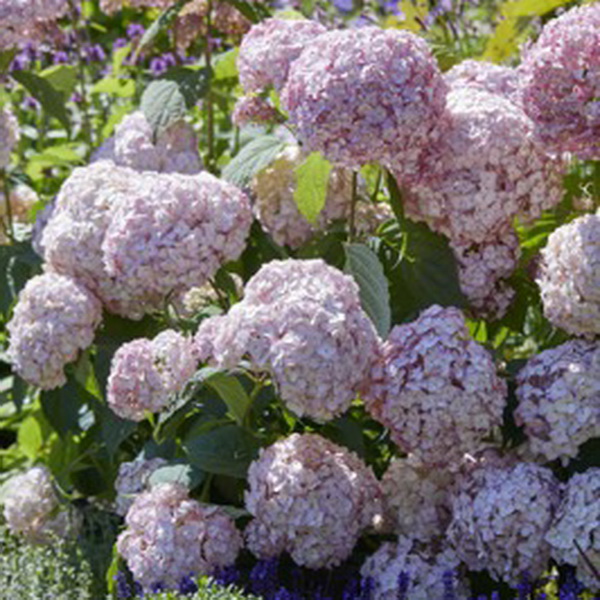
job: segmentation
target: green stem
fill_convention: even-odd
[[[212,17],[212,0],[208,0],[207,4],[206,25],[205,56],[205,61],[209,76],[209,88],[205,99],[206,113],[207,143],[207,154],[206,165],[208,170],[212,172],[214,168],[214,109],[213,105],[210,74],[212,73],[212,54],[211,39]]]

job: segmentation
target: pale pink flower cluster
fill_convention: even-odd
[[[381,483],[384,501],[384,517],[394,533],[422,542],[429,542],[442,536],[450,522],[450,492],[454,477],[449,471],[429,468],[424,465],[415,457],[411,455],[406,458],[397,458],[393,460],[383,476]]]
[[[494,579],[516,585],[526,570],[533,579],[542,574],[550,557],[550,546],[544,539],[559,504],[561,489],[551,470],[535,464],[520,462],[513,466],[501,467],[492,465],[476,468],[458,483],[458,488],[452,498],[452,509],[453,519],[447,532],[449,540],[461,560],[473,571],[487,570]]]
[[[142,111],[136,111],[126,116],[116,128],[114,136],[110,138],[96,151],[93,160],[110,160],[119,166],[128,167],[137,171],[154,171],[168,173],[182,173],[191,175],[199,173],[202,169],[202,163],[198,149],[198,139],[192,127],[184,121],[179,121],[173,124],[154,140],[153,130]]]
[[[505,382],[497,375],[493,359],[486,349],[470,337],[463,315],[459,309],[432,306],[411,323],[394,327],[382,346],[363,395],[368,412],[390,430],[392,438],[402,450],[412,453],[428,466],[445,466],[459,462],[465,453],[474,453],[485,447],[484,437],[492,428],[501,425],[507,390]]]
[[[37,195],[33,189],[25,185],[20,184],[10,189],[9,196],[9,200],[12,222],[22,224],[29,222],[29,216],[30,212],[39,199]],[[0,223],[8,228],[8,214],[6,198],[4,193],[0,188]],[[8,237],[5,232],[3,227],[0,226],[0,245],[8,242]]]
[[[102,314],[101,305],[97,298],[84,287],[68,277],[52,273],[47,273],[31,278],[21,291],[11,319],[7,326],[10,336],[9,356],[14,370],[26,381],[43,389],[47,390],[62,386],[66,381],[64,370],[65,365],[75,361],[81,351],[90,346],[94,338],[94,333],[101,321]]]
[[[600,345],[596,342],[587,342],[583,340],[572,340],[552,349],[546,350],[531,358],[519,373],[517,379],[517,396],[519,404],[515,412],[515,419],[518,425],[524,425],[531,451],[549,461],[559,458],[565,463],[576,456],[580,445],[595,437],[600,437]]]
[[[148,412],[153,413],[161,411],[168,405],[171,395],[181,390],[196,369],[196,361],[192,340],[172,330],[166,330],[152,340],[141,338],[125,344],[119,348],[113,357],[107,388],[107,400],[110,407],[119,417],[135,421],[142,421]]]
[[[587,588],[598,589],[599,581],[578,549],[576,543],[591,563],[597,570],[600,566],[600,468],[591,468],[585,472],[576,474],[567,482],[563,499],[556,514],[554,522],[546,536],[546,540],[551,546],[552,557],[560,564],[569,564],[577,568],[577,577]]]
[[[11,111],[6,106],[0,109],[0,171],[9,165],[11,154],[20,137],[18,121]]]
[[[243,39],[237,61],[240,83],[246,92],[259,92],[272,86],[279,92],[287,81],[290,66],[300,55],[305,48],[311,45],[316,38],[327,31],[324,26],[314,21],[304,20],[290,20],[268,19],[263,22],[253,26]]]
[[[354,169],[371,161],[402,166],[405,172],[411,171],[423,148],[430,142],[431,130],[444,111],[447,87],[440,71],[425,41],[410,32],[371,27],[329,32],[314,39],[291,66],[287,83],[282,94],[282,102],[308,151],[320,151],[334,163]]]
[[[165,299],[206,282],[223,263],[237,258],[244,249],[252,218],[249,199],[236,188],[204,172],[196,175],[169,174],[137,171],[117,166],[110,161],[100,161],[87,167],[75,170],[63,185],[57,197],[56,208],[43,234],[41,242],[48,269],[71,275],[96,293],[110,311],[137,320],[146,313],[163,308]]]
[[[44,28],[63,16],[69,11],[69,5],[68,0],[21,0],[17,2],[13,0],[0,0],[0,22],[3,26],[0,30],[0,50],[9,50],[27,43],[38,43],[44,39]]]
[[[251,123],[257,123],[261,124],[276,123],[279,119],[279,113],[268,101],[259,96],[247,95],[238,99],[235,105],[231,118],[234,125],[238,127],[242,127]]]
[[[158,469],[166,465],[168,461],[159,457],[149,459],[137,459],[133,461],[121,463],[115,485],[116,494],[115,505],[115,512],[121,516],[125,516],[137,496],[141,493],[149,489],[149,480],[153,473]]]
[[[536,133],[541,141],[556,152],[571,152],[583,159],[600,159],[600,55],[597,50],[600,45],[600,4],[592,3],[586,6],[576,7],[546,24],[536,43],[525,50],[520,70],[522,79],[524,108],[536,124]]]
[[[51,541],[53,536],[64,537],[68,535],[74,524],[67,511],[61,510],[58,498],[53,487],[51,476],[47,468],[38,466],[30,469],[26,472],[12,477],[6,484],[3,496],[4,512],[4,517],[12,535],[22,535],[27,541],[35,543],[45,543]]]
[[[202,324],[196,336],[196,346],[201,360],[207,360],[219,367],[234,368],[246,355],[255,369],[269,372],[277,387],[279,395],[288,408],[299,416],[306,416],[322,423],[339,415],[348,408],[368,373],[379,340],[374,327],[361,306],[357,285],[352,278],[318,259],[274,261],[265,265],[247,282],[244,298],[225,315],[211,318]]]
[[[542,251],[543,262],[541,272],[537,280],[541,293],[545,315],[552,324],[573,335],[591,337],[600,334],[600,213],[582,216],[567,224],[560,227],[549,236],[547,246]]]
[[[366,560],[361,569],[361,577],[372,579],[374,587],[371,597],[374,600],[395,600],[400,597],[412,600],[430,600],[445,597],[445,579],[449,571],[453,572],[455,586],[453,598],[457,600],[465,600],[469,598],[467,581],[461,578],[457,570],[460,564],[455,552],[446,546],[436,554],[417,548],[411,538],[400,536],[397,543],[386,542],[371,556]],[[404,596],[401,596],[400,583],[404,580],[408,584]]]
[[[246,508],[254,518],[245,530],[248,548],[256,555],[263,558],[276,556],[287,551],[296,564],[313,569],[334,567],[349,556],[363,531],[373,525],[380,514],[380,489],[373,472],[353,453],[316,434],[293,434],[261,451],[259,458],[251,464],[248,475],[249,488],[245,496]]]
[[[215,570],[232,565],[235,561],[242,545],[241,537],[232,519],[216,506],[204,506],[189,497],[187,489],[181,485],[167,483],[160,484],[137,496],[126,517],[127,529],[118,536],[117,550],[125,560],[134,577],[146,590],[159,581],[169,589],[177,588],[182,578],[191,575],[211,575]]]

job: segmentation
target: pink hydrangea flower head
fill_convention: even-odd
[[[450,521],[450,489],[454,479],[453,474],[445,470],[428,468],[412,455],[406,458],[394,459],[383,476],[381,483],[383,493],[385,517],[392,530],[395,534],[426,543],[442,537]]]
[[[405,211],[410,219],[427,222],[434,231],[444,234],[456,243],[488,243],[510,228],[516,216],[526,221],[537,218],[542,211],[553,207],[561,201],[563,193],[562,178],[565,163],[549,156],[531,138],[533,124],[521,109],[509,100],[476,87],[462,86],[450,90],[447,97],[447,114],[439,124],[439,143],[432,145],[423,156],[418,177],[405,178],[400,165],[399,182],[404,188]]]
[[[537,282],[540,288],[545,315],[552,324],[563,329],[572,335],[582,336],[591,338],[600,334],[600,213],[582,216],[567,224],[560,227],[549,236],[547,245],[542,251],[543,264]]]
[[[15,371],[27,382],[46,390],[57,388],[67,383],[64,373],[64,366],[76,360],[80,352],[92,344],[95,331],[101,321],[102,314],[100,301],[83,286],[68,277],[52,273],[46,273],[32,278],[21,291],[11,319],[7,326],[10,336],[9,356]]]
[[[369,382],[363,395],[367,409],[373,417],[390,429],[391,437],[404,451],[413,453],[427,466],[449,466],[460,461],[465,453],[474,453],[486,447],[483,438],[492,428],[501,424],[507,390],[505,382],[498,377],[493,360],[487,350],[470,337],[463,315],[459,309],[432,306],[411,323],[394,327],[380,349],[379,357],[372,369]]]
[[[518,425],[524,426],[531,451],[549,462],[559,458],[565,463],[576,457],[580,445],[593,438],[600,437],[600,344],[581,340],[572,340],[552,349],[546,350],[531,358],[517,376],[517,396],[519,404],[515,412],[515,419]]]
[[[166,465],[168,461],[159,457],[149,459],[137,459],[133,461],[121,463],[115,485],[116,494],[115,505],[115,512],[121,516],[125,516],[132,505],[136,496],[149,488],[149,480],[153,473],[158,469]]]
[[[447,88],[440,71],[425,41],[410,32],[366,27],[364,28],[330,32],[315,39],[291,66],[288,81],[282,93],[282,102],[308,151],[320,151],[335,164],[355,168],[370,162],[403,164],[406,170],[416,160],[424,146],[429,143],[433,125],[443,113]]]
[[[232,115],[232,121],[235,126],[242,127],[252,123],[264,124],[275,123],[279,121],[279,112],[267,101],[259,96],[247,95],[238,99],[235,105]]]
[[[261,451],[259,458],[251,464],[248,474],[249,489],[245,496],[246,508],[254,518],[246,530],[247,544],[252,553],[262,558],[272,557],[284,551],[288,551],[296,564],[313,569],[334,567],[349,556],[362,532],[374,523],[380,513],[380,489],[373,472],[353,453],[316,434],[294,434]]]
[[[11,111],[6,107],[0,108],[0,169],[7,167],[10,161],[10,156],[20,137],[18,121]]]
[[[182,579],[192,573],[196,575],[211,575],[218,569],[233,565],[242,546],[241,537],[232,519],[216,506],[204,506],[189,497],[187,489],[179,484],[164,483],[138,495],[126,515],[126,530],[118,536],[117,548],[137,581],[147,590],[159,581],[169,589],[176,589]]]
[[[458,482],[456,491],[452,498],[452,509],[453,519],[448,530],[448,537],[458,556],[471,571],[487,570],[494,579],[516,586],[525,570],[535,579],[546,569],[550,554],[550,546],[544,538],[552,522],[560,500],[561,487],[550,469],[532,463],[520,462],[511,467],[483,466],[474,470]]]
[[[107,389],[107,400],[110,407],[118,416],[135,421],[143,420],[147,412],[153,413],[158,412],[165,408],[169,402],[171,395],[181,390],[186,382],[195,371],[196,361],[192,340],[172,330],[166,330],[152,340],[141,338],[123,345],[113,356]]]
[[[12,534],[23,536],[28,542],[37,543],[48,543],[55,537],[65,537],[71,533],[76,524],[67,511],[61,511],[59,501],[53,486],[51,476],[46,467],[36,466],[21,474],[14,476],[8,481],[3,495],[4,515],[8,527]]]
[[[290,66],[300,55],[305,48],[313,43],[316,38],[327,31],[324,26],[314,21],[306,20],[290,20],[269,19],[253,26],[243,39],[237,61],[240,82],[246,93],[262,91],[272,85],[279,92],[287,81]]]
[[[276,260],[263,266],[246,285],[244,299],[233,307],[225,316],[212,318],[202,323],[196,336],[196,347],[200,358],[220,367],[233,368],[246,355],[256,370],[269,372],[281,398],[288,408],[299,416],[307,416],[319,422],[325,422],[339,415],[349,407],[367,374],[377,347],[378,338],[373,325],[361,306],[357,286],[352,278],[319,260]]]
[[[598,580],[589,565],[588,560],[597,570],[600,563],[600,468],[594,467],[584,472],[573,475],[566,485],[565,491],[551,528],[546,535],[546,541],[550,544],[552,557],[560,564],[568,564],[576,567],[578,580],[591,590],[598,588]],[[576,544],[580,547],[587,559],[583,558]]]
[[[461,563],[453,550],[445,546],[438,553],[434,554],[418,549],[411,538],[399,536],[397,543],[386,542],[371,556],[367,558],[361,569],[361,576],[372,580],[374,587],[371,597],[374,600],[395,600],[401,596],[414,600],[427,600],[444,597],[446,574],[450,571],[457,574],[454,578],[455,588],[453,597],[457,600],[468,600],[468,582],[456,573]],[[402,596],[401,585],[407,585]]]
[[[521,68],[523,103],[525,110],[535,123],[537,138],[550,149],[558,153],[570,152],[582,159],[600,159],[600,55],[598,51],[600,44],[600,6],[597,2],[573,8],[545,25],[537,41],[524,51]]]

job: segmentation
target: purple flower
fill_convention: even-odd
[[[214,573],[213,578],[216,584],[223,586],[228,586],[234,584],[238,581],[240,576],[239,572],[236,567],[232,565],[228,567],[220,568]]]
[[[68,53],[62,50],[59,50],[54,53],[53,54],[52,58],[53,64],[65,64],[69,62],[69,58]]]
[[[30,61],[30,58],[26,52],[20,52],[14,57],[10,67],[11,71],[18,71],[26,69],[29,65]]]
[[[101,45],[95,44],[97,45],[88,46],[84,51],[85,57],[87,62],[101,62],[106,59],[106,55]]]
[[[250,588],[253,593],[259,595],[270,595],[277,589],[279,560],[275,557],[270,559],[260,560],[255,565],[250,573]]]
[[[408,595],[407,597],[410,582],[410,578],[408,574],[404,571],[399,574],[397,586],[398,586],[397,596],[397,600],[408,600]]]
[[[174,54],[172,53],[166,53],[162,55],[162,58],[167,68],[169,68],[173,67],[177,65],[177,60]]]
[[[444,595],[444,600],[456,600],[456,597],[454,583],[455,574],[453,570],[449,570],[443,573]]]
[[[123,38],[117,38],[113,43],[112,50],[113,48],[113,52],[121,48],[125,47],[128,43],[127,39]]]
[[[194,579],[193,574],[191,574],[182,578],[179,584],[178,589],[179,593],[183,595],[190,595],[194,594],[198,591],[198,587]]]
[[[145,32],[145,28],[140,24],[133,23],[128,26],[126,31],[127,37],[131,39],[143,36]]]
[[[353,0],[334,0],[333,3],[336,9],[340,11],[341,12],[352,12],[353,8],[354,8],[354,4]]]
[[[167,71],[168,67],[165,61],[162,57],[153,57],[150,62],[150,69],[153,76],[157,77],[163,74]]]
[[[29,97],[25,97],[21,105],[21,107],[25,110],[39,110],[40,106],[39,102],[35,99],[35,98],[27,96]]]

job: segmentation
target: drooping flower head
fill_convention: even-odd
[[[506,394],[506,384],[498,377],[494,363],[488,351],[471,338],[461,311],[455,308],[432,306],[411,323],[394,327],[382,346],[363,395],[368,411],[390,430],[391,437],[403,451],[413,453],[427,466],[447,466],[460,461],[465,453],[475,453],[487,446],[483,439],[492,428],[501,424]]]
[[[403,164],[404,170],[409,170],[429,140],[431,129],[444,110],[446,85],[425,41],[410,32],[367,27],[360,29],[329,32],[315,39],[291,66],[287,83],[282,94],[283,105],[289,112],[291,121],[297,128],[298,135],[308,151],[320,151],[334,163],[351,168],[355,168],[370,162]]]
[[[200,358],[221,367],[232,368],[246,355],[256,370],[268,372],[276,385],[279,395],[288,408],[300,416],[306,416],[321,422],[329,420],[345,411],[353,400],[371,365],[378,339],[374,327],[361,306],[357,286],[353,279],[320,260],[276,260],[263,266],[246,285],[244,299],[233,307],[225,316],[213,317],[202,324],[196,336],[196,345]]]
[[[250,465],[248,476],[249,489],[245,495],[246,508],[254,518],[245,530],[248,548],[258,557],[265,558],[277,556],[283,552],[289,552],[296,564],[313,569],[334,567],[349,556],[363,530],[369,527],[380,513],[380,495],[379,485],[372,471],[353,453],[316,434],[294,434],[261,451],[259,458]]]
[[[101,305],[98,299],[84,287],[71,278],[52,273],[45,273],[29,280],[19,296],[12,318],[7,326],[10,336],[9,356],[15,371],[28,382],[47,390],[62,386],[66,381],[64,366],[75,361],[80,352],[92,344],[95,330],[99,326],[102,316]]]
[[[524,108],[536,125],[536,133],[540,141],[555,152],[571,152],[583,159],[600,159],[600,55],[597,50],[600,45],[600,4],[592,3],[585,6],[575,7],[545,25],[537,41],[525,50],[520,70]]]

